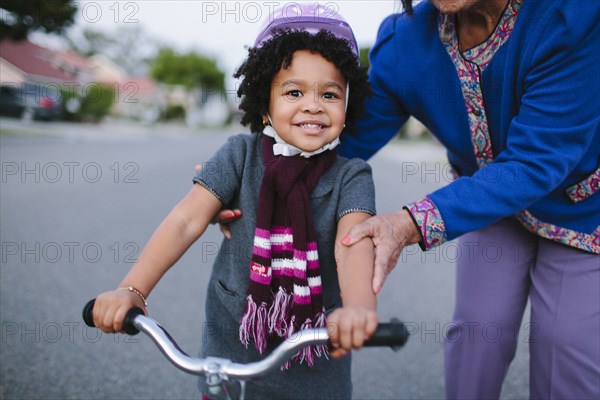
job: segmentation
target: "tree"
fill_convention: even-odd
[[[366,70],[368,70],[370,65],[369,57],[370,47],[366,47],[368,48],[361,48],[359,53],[360,63],[361,67],[365,69]]]
[[[225,74],[219,69],[214,60],[198,54],[195,52],[191,52],[184,54],[179,54],[171,49],[163,48],[159,52],[151,67],[151,73],[152,77],[161,82],[173,85],[183,85],[186,89],[200,88],[214,92],[222,92],[224,89],[224,82]]]
[[[115,102],[115,92],[112,87],[104,84],[93,84],[92,86],[88,87],[87,94],[82,100],[80,110],[78,111],[79,117],[83,120],[90,120],[94,122],[99,122],[109,111]]]
[[[75,15],[77,8],[74,2],[70,0],[2,0],[0,3],[0,41],[9,38],[16,41],[25,39],[30,31],[42,30],[48,33],[62,33],[65,29],[73,24]]]
[[[111,47],[118,43],[117,39],[106,33],[101,31],[86,28],[80,32],[70,32],[66,39],[68,41],[70,49],[84,56],[89,57],[101,53],[103,54],[106,49]]]
[[[150,37],[139,25],[121,25],[113,32],[109,32],[91,29],[85,29],[81,31],[72,30],[67,38],[71,50],[88,57],[97,54],[103,54],[118,65],[131,76],[142,76],[148,73],[150,63],[157,55],[159,46],[154,39]]]
[[[100,122],[110,111],[115,102],[116,93],[113,87],[105,84],[97,83],[88,84],[81,96],[73,90],[63,89],[60,96],[62,102],[62,106],[65,111],[63,118],[69,121],[83,121]]]

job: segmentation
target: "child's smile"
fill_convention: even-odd
[[[319,54],[315,54],[305,50],[294,52],[292,64],[286,69],[282,69],[275,75],[271,87],[271,97],[269,112],[273,127],[284,141],[304,151],[314,151],[335,140],[340,134],[344,126],[345,118],[345,105],[346,83],[340,72],[334,65]]]
[[[325,124],[320,122],[321,121],[315,121],[312,120],[308,121],[304,121],[298,124],[295,125],[299,127],[308,135],[318,135],[324,132],[324,129],[328,127],[329,126]]]

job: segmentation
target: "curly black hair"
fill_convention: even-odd
[[[346,115],[346,125],[351,126],[364,109],[364,100],[371,92],[366,71],[360,67],[358,59],[351,50],[347,41],[336,37],[328,31],[322,30],[313,36],[305,31],[291,30],[287,29],[278,32],[261,46],[248,49],[248,56],[233,76],[237,78],[244,77],[236,94],[241,98],[239,109],[244,112],[240,123],[245,126],[249,124],[252,132],[263,132],[263,115],[268,114],[271,84],[274,77],[282,68],[287,69],[291,64],[294,51],[305,50],[319,54],[338,68],[345,80],[349,83],[350,91]]]

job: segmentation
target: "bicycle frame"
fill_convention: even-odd
[[[218,396],[220,392],[227,394],[238,389],[231,386],[239,381],[241,392],[240,399],[243,399],[244,386],[242,382],[264,376],[278,368],[301,349],[308,346],[328,343],[329,336],[326,329],[315,329],[299,331],[286,340],[264,359],[250,364],[241,364],[235,363],[228,359],[213,357],[201,359],[191,357],[181,350],[166,330],[154,320],[143,315],[137,315],[133,321],[133,325],[140,331],[149,336],[164,355],[174,366],[192,375],[204,375],[212,395]]]
[[[185,372],[194,375],[204,375],[213,399],[238,399],[243,400],[246,381],[262,377],[280,367],[301,349],[308,346],[328,343],[329,337],[327,329],[321,328],[298,331],[283,342],[261,361],[245,364],[235,363],[228,359],[213,357],[208,357],[203,359],[191,357],[182,350],[168,332],[157,322],[153,319],[144,315],[141,309],[135,307],[128,312],[123,322],[124,332],[134,336],[140,331],[149,336],[158,348],[173,365]],[[397,320],[393,320],[388,324],[380,324],[377,331],[364,345],[369,346],[389,346],[396,351],[405,344],[408,338],[408,332],[405,326]],[[84,308],[83,313],[84,322],[90,327],[94,327],[92,312],[95,300],[91,300]]]

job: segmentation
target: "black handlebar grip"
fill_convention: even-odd
[[[364,344],[364,346],[372,347],[377,346],[389,346],[395,351],[404,346],[408,339],[409,333],[405,325],[397,319],[393,318],[390,323],[380,323],[376,331]]]
[[[125,316],[123,323],[123,332],[129,335],[135,335],[139,333],[139,330],[135,326],[133,322],[136,316],[140,315],[144,315],[143,310],[138,307],[134,307],[129,310]]]
[[[83,320],[85,324],[89,327],[95,327],[93,320],[93,308],[95,303],[95,299],[92,299],[84,306],[82,314]]]
[[[133,321],[137,315],[144,315],[144,312],[139,307],[134,307],[128,311],[123,321],[123,332],[129,335],[135,335],[139,333],[139,330],[134,326]],[[95,327],[93,320],[93,308],[95,303],[95,299],[92,299],[84,306],[82,314],[83,320],[86,325],[90,327]]]

